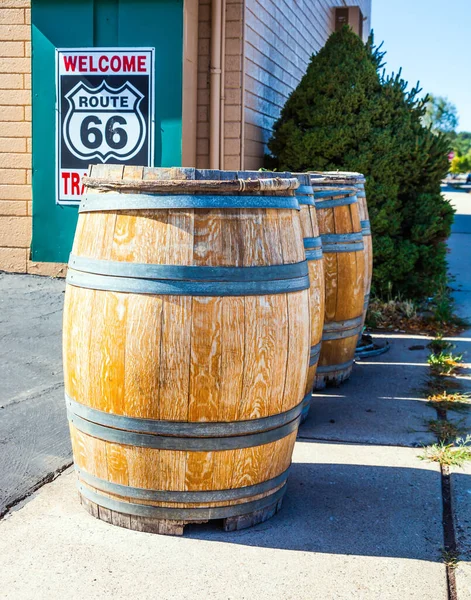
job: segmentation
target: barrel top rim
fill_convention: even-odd
[[[301,185],[297,177],[282,177],[278,176],[272,177],[248,178],[214,179],[115,179],[103,177],[94,177],[86,176],[82,180],[87,192],[97,195],[108,192],[116,192],[124,194],[134,192],[174,194],[178,195],[198,192],[227,193],[246,193],[255,192],[293,193]]]
[[[309,173],[312,179],[320,179],[326,181],[333,181],[342,180],[349,181],[353,183],[365,183],[366,179],[365,175],[359,172],[341,171],[311,171]]]

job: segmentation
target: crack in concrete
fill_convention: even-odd
[[[54,471],[49,473],[42,478],[38,482],[19,497],[7,504],[4,509],[0,513],[0,521],[3,520],[6,515],[10,513],[13,508],[28,498],[33,494],[40,489],[45,485],[52,482],[64,472],[68,468],[73,465],[73,461],[69,461],[59,468]]]

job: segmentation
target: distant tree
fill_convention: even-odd
[[[460,156],[458,155],[453,158],[451,162],[451,166],[450,171],[455,174],[471,172],[471,151],[464,155]]]
[[[471,132],[460,132],[453,135],[450,139],[453,150],[459,155],[457,156],[463,156],[467,154],[471,151]]]
[[[448,134],[455,131],[458,125],[458,114],[456,106],[446,98],[439,96],[429,95],[426,99],[425,113],[422,119],[424,126],[431,127],[432,131]]]

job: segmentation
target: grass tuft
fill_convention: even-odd
[[[443,334],[439,334],[426,346],[435,354],[439,354],[443,352],[450,351],[454,349],[455,345],[443,339]]]
[[[443,466],[451,466],[462,467],[466,462],[471,460],[471,436],[467,434],[466,438],[458,438],[456,441],[456,445],[452,443],[448,443],[441,441],[428,447],[424,447],[424,452],[418,458],[421,460],[438,463]]]
[[[433,353],[428,357],[428,362],[434,375],[454,375],[462,362],[462,355],[455,355],[443,351],[438,354]]]

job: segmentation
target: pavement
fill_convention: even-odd
[[[77,500],[74,473],[70,468],[50,483],[41,484],[70,463],[70,450],[62,394],[60,367],[60,314],[64,282],[28,276],[1,275],[0,280],[1,313],[0,330],[2,366],[6,364],[6,384],[1,390],[0,429],[0,500],[12,506],[0,523],[0,598],[9,600],[54,599],[200,599],[393,600],[449,600],[446,570],[443,560],[442,479],[438,465],[420,460],[421,447],[434,441],[425,424],[437,414],[424,402],[421,390],[427,371],[427,338],[402,334],[377,335],[392,345],[389,353],[357,363],[349,383],[316,396],[308,420],[300,429],[287,494],[281,511],[270,520],[251,529],[225,534],[217,523],[188,527],[181,538],[134,532],[98,521],[85,512]],[[456,571],[457,595],[453,600],[471,600],[471,467],[451,473],[453,516],[461,561]],[[450,242],[450,269],[457,275],[454,293],[461,316],[471,318],[471,270],[469,264],[471,237],[471,196],[451,192],[450,197],[460,210]],[[470,355],[471,331],[457,339],[459,350]],[[470,370],[464,370],[463,383],[471,387]]]

